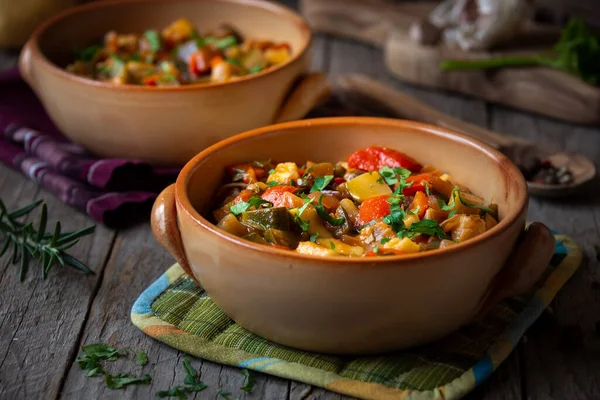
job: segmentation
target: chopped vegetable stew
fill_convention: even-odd
[[[300,166],[293,162],[253,161],[227,167],[227,182],[219,190],[212,214],[219,228],[250,241],[265,245],[311,255],[360,257],[396,255],[414,253],[452,246],[481,234],[497,224],[498,216],[497,204],[485,204],[483,198],[474,194],[435,167],[421,164],[407,155],[392,149],[372,146],[351,154],[347,161],[318,163],[309,161]]]
[[[211,32],[201,35],[188,19],[180,18],[161,31],[149,30],[142,34],[109,32],[105,35],[103,44],[94,45],[78,52],[76,61],[66,67],[67,71],[90,79],[122,85],[126,84],[148,86],[175,86],[191,84],[228,81],[259,72],[272,66],[286,62],[291,56],[291,48],[289,44],[258,40],[246,40],[231,26],[223,25]]]

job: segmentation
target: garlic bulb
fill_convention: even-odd
[[[528,14],[530,6],[529,0],[445,0],[429,14],[429,22],[443,31],[442,36],[444,42],[449,45],[457,46],[464,50],[486,50],[514,37],[520,33],[521,26]]]

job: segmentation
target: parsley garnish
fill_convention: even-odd
[[[277,171],[274,169],[270,169],[268,172],[269,175],[273,174]]]
[[[243,368],[242,372],[246,378],[246,382],[244,386],[240,388],[242,390],[248,393],[251,393],[253,389],[254,385],[254,380],[252,376],[248,370]]]
[[[383,166],[379,171],[379,173],[383,178],[388,185],[393,185],[399,182],[398,176],[402,180],[406,179],[411,175],[410,171],[404,168],[395,167],[397,168],[392,168],[388,166]]]
[[[429,183],[427,182],[424,183],[425,187],[425,193],[429,196],[430,196]]]
[[[267,185],[271,187],[276,186],[280,183],[276,181],[272,181],[267,184]]]
[[[246,202],[240,202],[234,205],[230,206],[230,212],[236,216],[246,211],[251,207],[256,207],[254,208],[259,209],[261,205],[266,204],[271,208],[274,204],[257,196],[255,196],[251,198]]]
[[[317,191],[321,191],[333,180],[334,176],[332,175],[327,175],[325,176],[317,177],[310,191],[311,193]]]
[[[412,223],[409,228],[406,228],[398,233],[399,237],[412,239],[414,237],[420,234],[424,234],[432,236],[436,236],[441,239],[445,239],[447,237],[441,228],[435,220],[424,219],[420,221]]]
[[[335,250],[336,246],[335,248],[335,244],[331,241],[329,241],[330,246],[331,250]]]
[[[383,222],[390,226],[395,233],[399,233],[405,229],[405,225],[403,220],[406,218],[406,213],[399,206],[397,209],[393,209],[390,214],[384,217]]]
[[[420,211],[420,206],[417,206],[414,210],[410,210],[409,209],[408,214],[418,215],[418,214]]]
[[[94,58],[97,52],[101,50],[103,46],[97,45],[93,45],[91,46],[86,48],[80,51],[76,51],[74,52],[78,53],[78,58],[82,61],[87,62],[91,62]]]
[[[454,209],[455,203],[455,197],[455,192],[460,202],[466,207],[479,209],[485,212],[490,214],[494,214],[494,212],[491,208],[470,203],[464,200],[461,194],[461,189],[456,185],[450,196],[451,203],[447,205],[440,199],[438,199],[438,204],[441,209],[445,211],[449,211],[452,210],[448,217],[450,217],[456,214],[456,209]]]
[[[106,386],[112,389],[120,389],[126,386],[134,384],[148,384],[152,381],[150,375],[146,374],[142,377],[134,377],[127,374],[120,373],[116,375],[104,374]]]
[[[149,384],[152,378],[147,374],[141,377],[134,377],[128,374],[122,373],[116,375],[112,375],[106,372],[102,366],[101,361],[116,361],[120,356],[127,355],[127,350],[121,350],[102,344],[90,344],[82,346],[83,354],[79,356],[76,360],[80,368],[88,371],[86,376],[91,377],[101,374],[104,375],[106,385],[111,389],[120,389],[126,386],[134,384]]]
[[[382,245],[390,241],[392,239],[388,238],[382,238],[380,242]]]
[[[309,240],[312,242],[316,243],[317,238],[319,237],[319,233],[318,232],[314,234],[309,237]]]
[[[302,207],[298,209],[298,213],[294,215],[294,221],[299,225],[302,230],[303,231],[307,231],[309,228],[310,221],[306,221],[301,218],[301,217],[303,213],[311,203],[311,199],[306,196],[307,195],[302,195],[302,197],[305,203]]]
[[[148,362],[148,357],[146,353],[142,351],[137,351],[136,353],[136,357],[138,365],[143,366],[145,366]]]
[[[258,65],[257,65],[253,67],[249,70],[250,75],[251,74],[257,73],[259,72],[263,69],[262,66]]]
[[[159,33],[155,30],[149,30],[144,33],[145,40],[146,39],[150,45],[150,50],[155,53],[159,51],[161,48],[161,39]]]
[[[186,377],[184,379],[185,386],[176,386],[167,391],[162,391],[156,392],[156,396],[161,397],[176,397],[179,399],[186,399],[187,397],[186,393],[200,392],[207,388],[208,386],[200,380],[197,372],[191,365],[187,357],[183,361],[183,367],[186,373]]]
[[[328,213],[327,212],[322,204],[322,200],[323,196],[322,193],[319,198],[318,202],[319,203],[314,205],[318,215],[324,220],[334,226],[338,226],[342,225],[345,221],[344,217],[337,218],[333,217]]]
[[[220,49],[224,49],[233,45],[237,44],[237,39],[233,36],[228,36],[228,37],[221,39],[217,40],[216,42],[216,46]]]
[[[231,397],[231,393],[226,391],[225,390],[221,388],[218,393],[220,396],[227,400],[238,400],[238,399]]]
[[[378,246],[373,249],[373,250],[376,255],[380,255],[379,254],[380,249],[379,246]]]

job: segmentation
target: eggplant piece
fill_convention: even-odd
[[[267,245],[268,243],[261,235],[256,232],[252,232],[242,238],[252,242],[264,245]]]
[[[262,231],[272,228],[286,231],[290,230],[290,220],[288,210],[284,207],[276,207],[270,208],[247,211],[241,214],[240,222],[249,227]]]

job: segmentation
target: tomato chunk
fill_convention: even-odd
[[[367,198],[361,205],[359,209],[359,215],[358,219],[359,225],[363,225],[373,220],[382,218],[390,214],[390,205],[387,200],[389,197],[389,195]]]
[[[287,207],[289,202],[284,193],[295,193],[298,189],[292,186],[274,186],[266,189],[261,196],[262,199],[268,201],[272,203],[274,207]]]
[[[422,190],[416,193],[414,198],[410,206],[411,211],[419,210],[417,216],[422,219],[428,207],[429,202],[429,198]]]
[[[432,187],[433,175],[430,173],[424,173],[410,176],[406,179],[406,183],[413,183],[413,185],[409,187],[404,188],[402,192],[405,195],[414,195],[420,191],[426,192],[428,186],[431,191]]]
[[[407,155],[392,149],[384,148],[386,147],[371,146],[351,154],[348,159],[348,167],[369,171],[376,171],[385,166],[406,168],[412,172],[420,171],[422,167],[417,161]]]
[[[235,197],[231,203],[232,206],[241,202],[246,202],[255,195],[252,191],[244,189]]]

